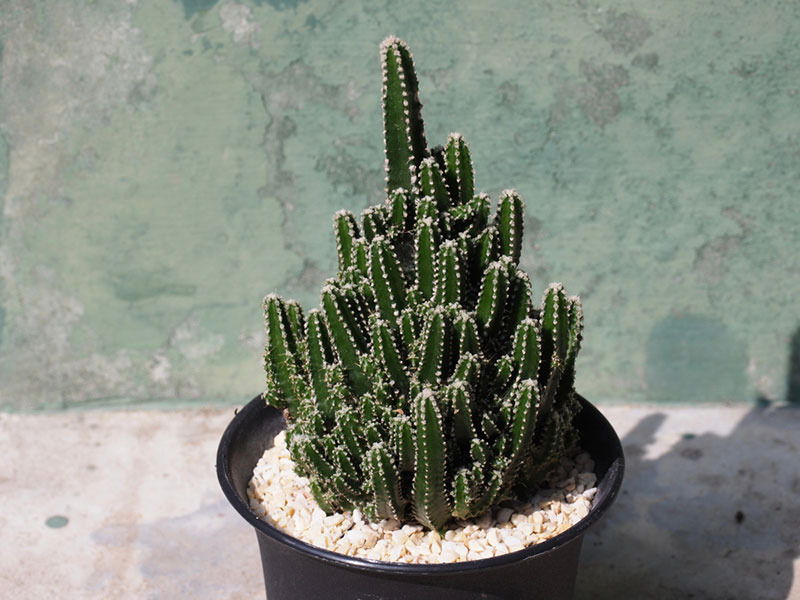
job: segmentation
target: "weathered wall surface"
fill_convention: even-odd
[[[339,2],[276,0],[247,3],[154,0],[109,3],[4,1],[0,13],[0,410],[24,410],[97,405],[240,401],[260,391],[261,297],[273,290],[314,306],[319,286],[335,265],[330,217],[337,208],[359,209],[382,198],[379,41],[392,32],[408,40],[418,62],[429,140],[442,140],[455,129],[471,142],[479,189],[492,193],[515,186],[528,203],[524,257],[538,295],[551,279],[583,297],[587,323],[577,388],[596,401],[743,402],[800,398],[800,210],[800,4],[794,2],[508,1],[490,9],[484,1]]]

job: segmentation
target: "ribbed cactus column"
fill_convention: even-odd
[[[339,272],[322,286],[320,306],[304,316],[298,304],[270,295],[264,301],[267,342],[264,362],[267,375],[266,401],[283,410],[287,418],[287,442],[300,474],[308,476],[318,503],[327,511],[360,507],[369,518],[413,519],[427,527],[441,529],[450,519],[476,517],[504,499],[531,493],[562,455],[578,441],[571,421],[578,409],[573,390],[575,359],[581,342],[582,314],[579,299],[567,296],[560,284],[549,285],[539,306],[532,305],[530,277],[519,269],[524,223],[524,202],[514,190],[504,190],[492,217],[488,195],[474,193],[474,177],[469,148],[461,134],[451,134],[443,147],[427,148],[412,56],[406,44],[393,36],[381,45],[386,166],[386,202],[366,208],[359,218],[344,210],[333,215]]]
[[[418,83],[411,53],[406,43],[395,37],[389,37],[382,42],[381,49],[383,72],[383,102],[387,192],[401,188],[407,190],[411,190],[415,172],[428,153],[421,113],[422,106],[419,100]]]

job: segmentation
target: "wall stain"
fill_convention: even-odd
[[[746,238],[750,229],[749,224],[735,208],[729,207],[722,210],[722,216],[727,217],[736,222],[741,231],[734,233],[727,233],[716,237],[704,243],[696,249],[693,268],[708,284],[716,284],[725,278],[734,253]]]
[[[628,71],[622,66],[605,63],[601,64],[585,61],[581,61],[580,70],[586,81],[578,89],[578,102],[585,116],[598,126],[603,127],[614,120],[622,109],[622,102],[617,92],[619,88],[629,84],[629,78]]]
[[[254,88],[259,92],[268,121],[265,129],[263,146],[267,161],[267,179],[270,183],[269,189],[264,191],[279,200],[283,208],[283,226],[287,250],[303,258],[303,269],[287,282],[283,294],[299,296],[301,300],[315,299],[323,277],[316,279],[311,275],[329,273],[330,266],[314,259],[309,247],[330,238],[331,219],[334,212],[342,207],[326,198],[312,204],[316,210],[312,219],[309,212],[297,211],[298,190],[310,180],[297,178],[297,169],[288,167],[287,147],[299,131],[294,119],[304,117],[301,113],[311,105],[318,109],[320,105],[352,120],[360,114],[355,100],[362,92],[350,82],[334,85],[328,84],[299,57],[277,73],[264,64],[259,79],[253,82]],[[365,146],[364,136],[342,136],[334,140],[332,150],[318,149],[312,167],[316,172],[323,173],[334,189],[346,190],[349,196],[359,199],[364,205],[382,197],[382,169],[369,167],[358,157],[353,154],[354,149],[362,151]]]
[[[635,67],[641,68],[647,71],[653,71],[658,67],[659,61],[659,55],[654,52],[653,53],[639,54],[636,55],[631,62],[631,65]]]
[[[257,5],[267,4],[280,11],[290,9],[295,9],[301,4],[307,2],[307,0],[256,0]]]
[[[192,18],[195,14],[206,12],[215,6],[218,0],[179,0],[183,7],[185,18],[188,20]]]
[[[499,105],[507,108],[517,104],[521,96],[520,87],[517,82],[507,80],[502,82],[498,88],[499,96]]]
[[[629,54],[640,47],[645,40],[653,34],[646,21],[636,12],[629,12],[617,13],[614,8],[608,11],[606,26],[600,30],[601,36],[609,43],[614,51],[625,54]]]
[[[110,283],[116,296],[122,300],[132,302],[140,301],[160,296],[193,296],[196,292],[197,286],[193,284],[184,284],[176,281],[176,277],[168,268],[154,271],[134,270],[122,273],[116,274]]]
[[[371,198],[379,198],[381,194],[381,186],[377,184],[374,176],[374,170],[368,169],[341,144],[337,144],[332,154],[320,155],[317,159],[315,166],[315,171],[324,173],[335,188],[343,187],[355,196]]]

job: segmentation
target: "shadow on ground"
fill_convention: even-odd
[[[603,521],[585,538],[575,600],[660,599],[689,598],[694,600],[751,599],[787,600],[792,585],[793,562],[800,554],[800,476],[796,463],[800,446],[800,407],[766,408],[752,408],[728,436],[705,434],[695,436],[667,427],[665,414],[645,416],[623,440],[628,466],[621,496]],[[696,429],[709,428],[698,422]],[[669,439],[678,441],[669,447]]]
[[[197,510],[177,518],[169,518],[141,525],[138,534],[142,558],[139,567],[147,587],[137,595],[144,599],[177,598],[242,600],[263,597],[263,580],[256,538],[251,527],[235,514],[225,498],[203,504]]]

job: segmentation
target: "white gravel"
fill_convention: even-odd
[[[561,533],[587,515],[597,490],[593,462],[587,454],[581,454],[573,459],[564,459],[550,478],[551,489],[542,491],[528,502],[517,502],[513,506],[497,508],[478,519],[457,522],[442,536],[434,531],[426,531],[418,524],[402,524],[392,519],[370,524],[358,510],[328,516],[318,507],[308,488],[308,479],[297,475],[285,444],[285,436],[282,431],[275,439],[275,445],[266,451],[256,467],[248,488],[251,510],[286,533],[316,546],[351,556],[401,563],[448,563],[487,558],[520,550]]]

